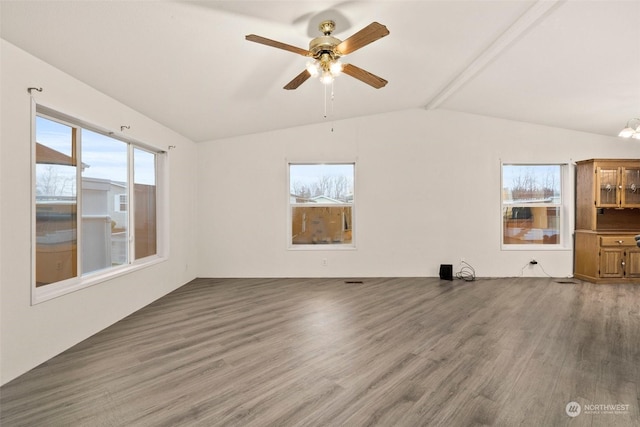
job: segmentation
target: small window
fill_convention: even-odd
[[[289,198],[290,212],[289,241],[291,247],[354,247],[354,217],[353,213],[354,195],[354,182],[355,164],[289,164]]]
[[[538,164],[534,165],[518,164],[502,164],[502,242],[503,248],[531,247],[538,245],[560,245],[562,233],[562,164]]]
[[[114,197],[114,210],[117,212],[126,212],[127,210],[127,199],[126,194],[116,194]]]

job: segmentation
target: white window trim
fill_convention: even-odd
[[[286,243],[287,250],[294,251],[352,251],[357,249],[356,243],[357,239],[356,205],[358,180],[357,177],[357,159],[348,159],[325,161],[293,160],[285,159],[287,189],[286,187],[287,224]],[[292,242],[292,208],[290,188],[290,165],[322,165],[320,164],[333,165],[340,165],[349,164],[354,166],[354,197],[351,204],[314,204],[305,206],[322,207],[327,207],[350,206],[352,210],[352,240],[350,244],[334,244],[330,243],[316,244],[302,244],[294,245]]]
[[[501,251],[572,251],[573,249],[571,233],[574,215],[571,207],[573,202],[573,198],[571,190],[574,186],[573,171],[574,163],[565,161],[526,162],[510,161],[506,162],[500,161],[500,171],[499,220],[500,222],[499,227],[500,231],[499,235]],[[504,244],[504,232],[502,215],[504,206],[503,199],[503,165],[534,166],[560,166],[561,176],[561,199],[559,204],[550,205],[548,204],[533,204],[527,205],[533,207],[549,207],[556,206],[560,208],[561,219],[560,220],[560,241],[556,244]]]
[[[35,289],[35,283],[32,285],[34,290],[32,293],[32,305],[47,301],[97,284],[105,282],[166,261],[167,257],[155,255],[149,257],[137,260],[130,264],[112,268],[104,271],[99,271],[70,279],[50,284]]]
[[[30,209],[31,225],[31,306],[107,281],[126,275],[163,262],[167,261],[169,256],[169,183],[168,174],[169,168],[167,152],[151,145],[142,143],[127,136],[118,134],[117,139],[129,144],[129,150],[133,152],[133,146],[154,153],[156,158],[156,254],[119,266],[82,275],[79,264],[78,276],[36,288],[36,259],[35,255],[36,241],[36,223],[35,219],[36,191],[35,173],[36,163],[36,116],[41,115],[70,125],[105,134],[116,134],[43,105],[31,99],[31,205]],[[78,226],[77,235],[77,241],[82,242],[82,227]],[[77,203],[81,207],[82,190],[78,188]],[[133,243],[133,229],[130,233],[130,250],[134,250]],[[81,264],[82,249],[78,245],[78,259]],[[133,212],[128,202],[129,216]],[[133,185],[129,185],[129,192],[133,192]],[[81,150],[82,145],[80,140],[78,150]],[[77,168],[79,176],[81,173],[80,168]],[[77,157],[82,158],[79,151]],[[127,202],[132,199],[127,196]]]

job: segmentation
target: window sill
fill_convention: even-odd
[[[296,251],[335,251],[352,250],[356,250],[356,245],[334,244],[305,244],[303,245],[290,245],[287,250]]]
[[[511,245],[501,245],[501,250],[504,251],[570,251],[573,249],[571,247],[567,247],[558,243],[553,245],[549,244],[545,245],[531,244],[513,244]]]
[[[166,261],[168,258],[155,255],[142,259],[129,265],[112,268],[105,271],[101,271],[89,274],[79,278],[75,278],[37,288],[34,286],[32,289],[32,298],[31,305],[35,305],[49,300],[105,282]]]

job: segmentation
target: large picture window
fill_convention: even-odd
[[[354,247],[354,223],[353,218],[355,164],[289,164],[290,247]]]
[[[528,247],[535,245],[560,245],[562,233],[562,174],[563,166],[559,164],[502,164],[502,246],[514,248],[524,245]]]
[[[65,293],[65,289],[74,289],[90,284],[92,277],[123,269],[149,257],[158,256],[157,185],[160,153],[87,126],[68,117],[38,106],[35,114],[34,169],[34,281],[36,294],[46,293],[46,289],[56,289],[55,296]]]

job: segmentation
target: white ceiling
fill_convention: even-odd
[[[0,0],[0,35],[6,40],[153,119],[197,142],[320,122],[325,120],[325,86],[311,79],[292,92],[281,88],[305,68],[306,58],[289,52],[244,40],[244,36],[252,33],[306,49],[311,38],[321,34],[315,28],[322,18],[333,18],[338,24],[333,36],[344,39],[375,20],[387,26],[391,34],[342,59],[389,80],[387,87],[376,90],[349,76],[339,76],[334,85],[334,101],[326,107],[333,120],[411,108],[441,108],[613,136],[633,117],[640,117],[640,0],[564,1],[509,0],[505,1],[341,1],[12,1]],[[460,133],[468,131],[461,122]]]

